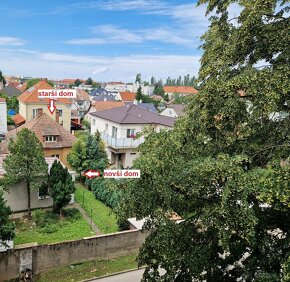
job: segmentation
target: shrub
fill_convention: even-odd
[[[40,209],[36,209],[38,210],[34,210],[32,214],[32,217],[36,225],[36,226],[41,227],[44,225],[45,217],[45,211],[44,211]]]
[[[63,211],[63,215],[70,220],[74,220],[81,219],[82,217],[82,216],[78,209],[76,208],[70,208],[68,209],[64,209]]]

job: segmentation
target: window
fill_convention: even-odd
[[[127,129],[127,138],[134,138],[135,136],[135,129]]]
[[[105,124],[105,131],[108,131],[108,124]]]
[[[93,125],[94,127],[96,122],[94,118],[93,120]]]
[[[60,155],[58,154],[54,155],[51,155],[51,157],[55,157],[55,158],[59,159]]]
[[[39,109],[33,109],[33,118],[37,117],[40,112],[43,111],[42,108],[37,108]]]
[[[59,116],[60,117],[62,117],[63,113],[63,110],[58,110]]]
[[[49,198],[49,192],[48,185],[46,183],[42,183],[38,190],[38,198],[39,200],[43,200],[47,198]]]
[[[53,142],[57,141],[57,137],[55,136],[46,136],[45,139],[46,137],[45,141],[48,142]]]
[[[117,138],[117,128],[113,126],[112,127],[112,136],[113,138]]]

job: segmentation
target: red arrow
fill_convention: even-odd
[[[99,177],[100,176],[100,172],[98,171],[92,170],[88,170],[90,171],[87,171],[83,174],[87,177],[90,178]]]
[[[51,114],[53,114],[56,109],[55,103],[56,102],[52,99],[49,100],[49,104],[48,108]]]

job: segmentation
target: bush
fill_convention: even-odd
[[[41,210],[42,209],[38,209],[34,211],[33,210],[32,217],[33,219],[36,225],[36,226],[41,227],[44,225],[45,217],[45,211]]]
[[[92,185],[91,185],[93,193],[94,193],[95,197],[106,205],[112,208],[116,208],[120,196],[120,192],[118,189],[114,180],[105,180],[101,178],[97,178],[92,181]]]
[[[42,232],[45,233],[49,234],[57,232],[59,230],[59,226],[57,224],[53,224],[49,223],[51,224],[47,224],[43,227],[41,229]]]
[[[81,219],[82,217],[82,216],[78,209],[76,208],[70,208],[68,209],[64,209],[63,211],[63,215],[70,220],[74,220]]]

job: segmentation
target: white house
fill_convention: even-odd
[[[133,104],[102,111],[91,112],[91,134],[94,134],[98,130],[101,134],[103,142],[104,141],[109,160],[112,166],[128,168],[132,166],[133,162],[138,156],[136,149],[140,144],[144,142],[144,137],[136,138],[136,134],[142,132],[146,126],[151,126],[154,131],[158,132],[163,129],[170,129],[173,127],[175,119],[170,117],[162,116]]]
[[[0,98],[0,134],[5,134],[7,131],[7,109],[6,102],[5,98]]]
[[[161,115],[170,117],[175,118],[179,117],[183,115],[183,110],[184,112],[185,105],[181,104],[174,104],[170,105],[159,114]]]

